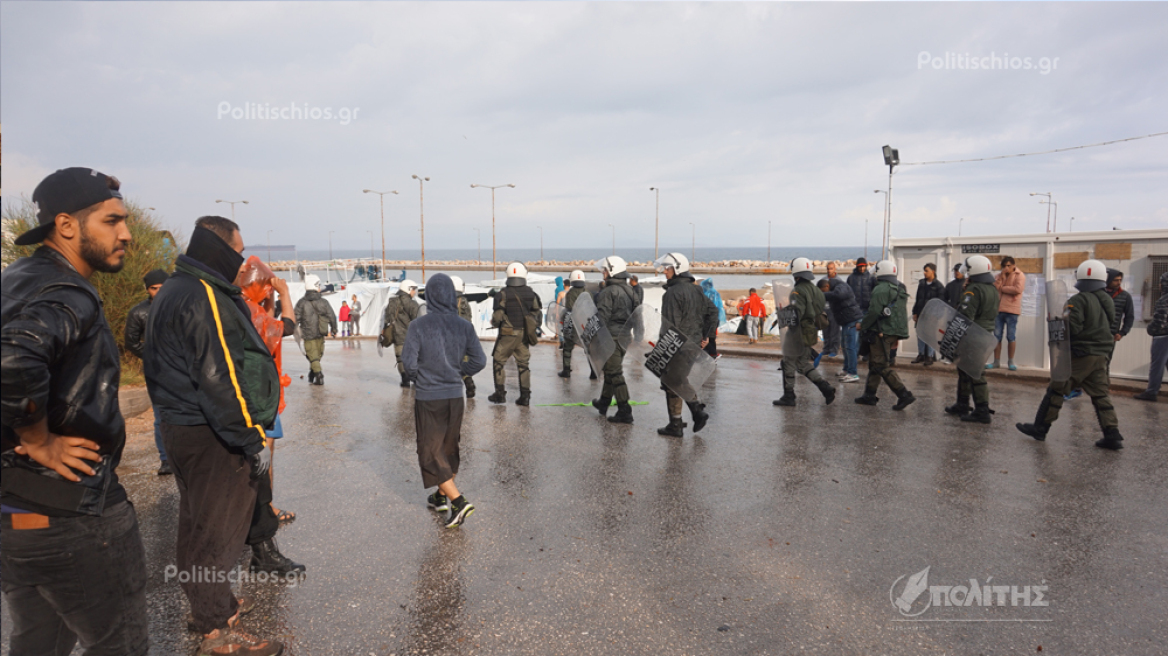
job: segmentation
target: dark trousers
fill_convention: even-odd
[[[1051,382],[1043,405],[1045,412],[1040,411],[1039,423],[1052,424],[1058,419],[1065,395],[1076,389],[1082,389],[1092,400],[1100,427],[1105,431],[1118,428],[1118,418],[1109,395],[1110,382],[1107,370],[1109,363],[1108,356],[1095,356],[1072,357],[1072,373],[1070,379],[1064,383]]]
[[[244,547],[255,508],[258,482],[251,479],[250,466],[243,455],[228,448],[209,426],[174,426],[163,422],[163,437],[180,495],[178,526],[176,545],[176,563],[180,576],[187,572],[188,580],[180,584],[189,601],[195,629],[204,634],[223,627],[239,608],[227,576],[233,571]]]
[[[958,369],[958,392],[957,397],[958,403],[968,404],[971,394],[976,406],[988,406],[989,400],[988,384],[986,379],[984,373],[976,380],[963,371]]]
[[[67,656],[79,641],[86,656],[136,656],[148,653],[145,554],[134,507],[127,501],[107,508],[103,517],[49,518],[47,528],[13,530],[12,515],[3,514],[0,565],[3,572],[2,589],[12,617],[10,652],[13,656]]]
[[[450,480],[458,473],[460,460],[459,447],[464,409],[464,398],[457,398],[434,400],[416,400],[414,410],[417,441],[417,451],[424,488],[434,487]]]
[[[882,379],[898,397],[906,388],[893,368],[895,360],[893,345],[898,342],[898,338],[887,336],[881,337],[873,335],[870,345],[869,368],[865,392],[869,396],[874,396],[878,390]]]
[[[619,405],[627,405],[630,398],[627,385],[623,373],[623,360],[626,350],[617,344],[613,353],[606,362],[603,368],[604,381],[600,400],[607,402],[614,397]]]
[[[709,338],[707,345],[704,349],[711,357],[717,357],[717,344],[716,335]]]
[[[279,521],[272,507],[273,496],[272,479],[270,474],[259,477],[255,502],[246,544],[252,546],[260,544],[274,538],[279,527]]]

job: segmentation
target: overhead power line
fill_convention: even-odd
[[[1005,155],[970,159],[935,161],[901,163],[900,166],[926,165],[959,163],[978,162],[1057,153],[1109,145],[1124,142],[1139,140],[1168,135],[1167,131],[1152,134],[1109,141],[1099,143],[1070,147],[1038,152]]]

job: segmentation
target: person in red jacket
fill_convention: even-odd
[[[339,320],[343,323],[342,334],[343,337],[352,336],[351,310],[346,301],[342,301],[342,303],[339,314]]]
[[[759,327],[761,322],[766,315],[766,308],[761,298],[759,297],[755,288],[749,289],[749,296],[745,304],[745,309],[749,342],[753,344],[759,341]]]

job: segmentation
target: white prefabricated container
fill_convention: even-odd
[[[1013,256],[1026,276],[1026,289],[1017,328],[1017,363],[1021,368],[1047,370],[1049,366],[1045,320],[1043,279],[1064,278],[1073,294],[1074,270],[1083,259],[1097,259],[1124,273],[1124,287],[1133,297],[1137,318],[1131,333],[1117,345],[1111,368],[1111,377],[1148,380],[1151,338],[1147,335],[1146,328],[1159,293],[1158,277],[1168,269],[1168,229],[1069,233],[900,239],[891,239],[891,256],[898,264],[901,280],[908,288],[911,300],[915,295],[917,281],[923,278],[923,266],[930,262],[937,264],[938,278],[943,284],[952,279],[952,268],[971,254],[985,254],[997,266],[1000,256]],[[910,320],[910,339],[900,346],[900,355],[915,355],[919,346]]]

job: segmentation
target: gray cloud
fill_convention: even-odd
[[[755,245],[765,240],[766,221],[775,220],[777,241],[800,245],[856,244],[864,216],[878,220],[887,176],[878,151],[885,142],[899,147],[904,161],[960,158],[1047,149],[1165,130],[1168,8],[1160,4],[1043,4],[311,3],[197,3],[5,3],[0,6],[0,112],[5,128],[7,196],[29,192],[46,170],[69,165],[94,165],[122,177],[128,194],[156,207],[176,226],[185,227],[198,215],[224,210],[214,198],[248,198],[237,214],[254,241],[271,229],[305,248],[323,243],[333,228],[337,247],[362,248],[377,220],[377,202],[360,189],[398,189],[403,195],[386,201],[394,248],[417,246],[418,189],[411,172],[433,177],[426,189],[428,247],[470,247],[489,220],[489,194],[468,184],[518,184],[498,194],[501,244],[534,247],[543,224],[548,247],[609,244],[608,222],[622,226],[621,244],[652,244],[653,195],[648,186],[661,186],[663,244],[688,244],[689,221],[698,222],[700,239],[710,245]],[[968,234],[1042,230],[1046,212],[1027,192],[1054,191],[1062,217],[1076,216],[1076,229],[1164,227],[1168,219],[1164,138],[1080,152],[981,164],[902,168],[895,178],[894,215],[897,236],[950,234],[964,215]],[[1045,76],[1035,71],[917,70],[920,52],[1058,58],[1058,67]],[[220,102],[360,108],[355,121],[249,121],[215,117]]]

